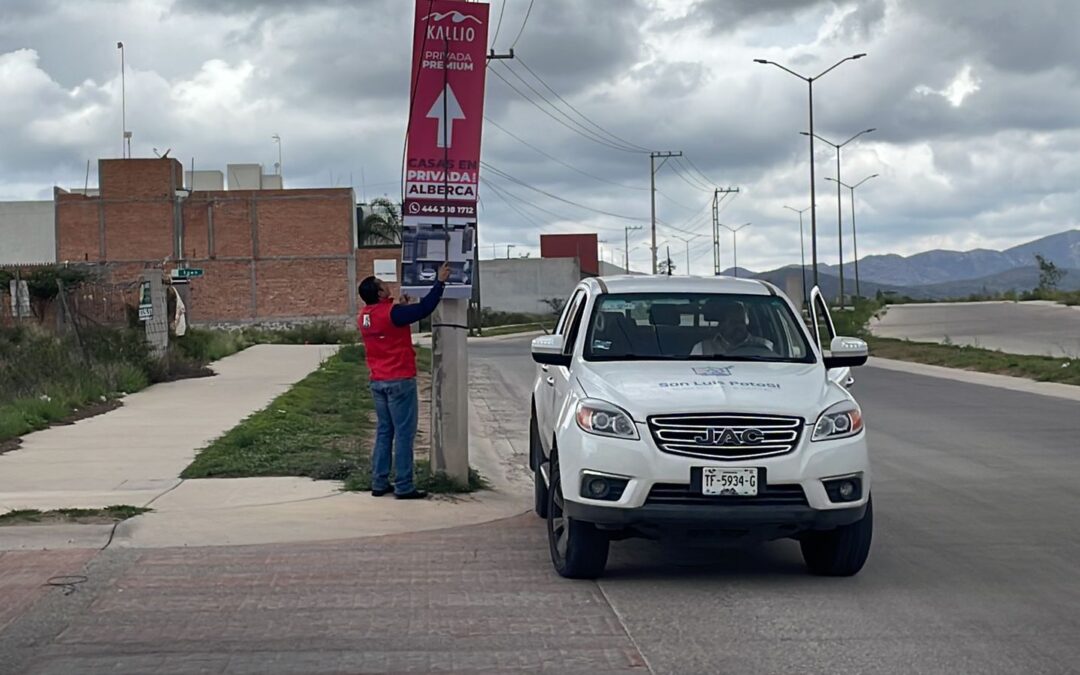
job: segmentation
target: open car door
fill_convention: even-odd
[[[820,354],[826,354],[825,345],[831,345],[833,339],[837,337],[837,332],[828,307],[820,288],[816,286],[810,292],[810,311],[811,329],[816,339]],[[829,369],[826,374],[830,379],[844,387],[850,387],[854,382],[850,367]]]

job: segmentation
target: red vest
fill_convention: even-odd
[[[410,326],[394,326],[390,316],[393,305],[392,299],[385,299],[374,305],[365,305],[358,318],[358,326],[363,340],[371,381],[384,381],[414,378],[417,374],[415,357]]]

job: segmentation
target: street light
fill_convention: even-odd
[[[842,230],[842,210],[841,193],[839,181],[841,180],[840,166],[841,150],[844,146],[859,138],[861,135],[874,132],[876,128],[869,128],[854,135],[842,143],[834,143],[814,133],[813,136],[836,149],[837,173],[836,182],[838,183],[837,192],[838,236],[840,265],[839,266],[839,279],[840,283],[839,302],[841,308],[844,308],[844,282],[843,259]],[[799,132],[803,135],[811,135],[807,132]]]
[[[508,244],[506,248],[507,249],[506,258],[510,260],[510,250],[516,248],[516,245],[510,244]]]
[[[808,84],[809,96],[810,161],[810,183],[812,234],[812,254],[814,285],[818,286],[818,267],[817,244],[816,209],[815,181],[813,130],[813,83],[846,61],[859,59],[865,57],[866,53],[859,53],[840,60],[832,66],[813,77],[804,76],[778,63],[764,59],[754,59],[754,63],[773,65],[799,78]]]
[[[800,239],[803,293],[804,304],[809,305],[809,297],[807,285],[805,253],[803,218],[803,213],[811,208],[811,206],[801,210],[786,205],[782,208],[796,212],[799,216],[800,228]]]
[[[737,233],[741,230],[751,225],[752,223],[748,222],[737,227],[733,228],[719,222],[719,226],[730,231],[733,235],[733,260],[734,276],[738,278],[737,253]]]
[[[677,235],[672,235],[676,238],[686,243],[687,276],[690,276],[690,243],[698,238],[699,238],[705,235],[698,234],[687,238]]]
[[[632,231],[637,231],[643,229],[642,226],[624,226],[624,240],[625,262],[625,270],[626,274],[630,274],[629,261],[629,254],[630,250],[629,241],[629,233]]]
[[[282,154],[282,144],[280,135],[275,133],[271,138],[277,144],[278,148],[278,161],[276,166],[278,175],[283,176]]]
[[[865,178],[853,185],[848,185],[837,180],[838,185],[842,185],[850,190],[851,202],[851,216],[853,236],[855,267],[856,291],[856,298],[861,297],[860,283],[859,278],[859,264],[857,250],[857,237],[855,219],[855,209],[854,190],[861,185],[871,179],[880,176],[875,173]],[[825,180],[832,180],[829,177]]]

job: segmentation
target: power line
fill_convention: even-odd
[[[481,161],[481,166],[485,168],[499,176],[516,184],[560,202],[602,215],[633,222],[651,222],[649,219],[620,214],[588,206],[569,200],[533,186],[507,173],[500,170],[485,162]]]
[[[555,117],[532,98],[522,92],[493,69],[492,72],[516,92],[546,114],[573,131],[595,142],[620,151],[632,153],[640,153],[640,151],[628,146],[618,144],[603,137],[576,121],[523,78],[506,62],[502,62],[502,66],[552,109],[566,120],[566,123]]]
[[[715,189],[714,185],[706,180],[704,181],[693,173],[684,162],[682,158],[677,158],[676,161],[680,170],[690,179],[696,184],[706,191],[711,192]]]
[[[506,7],[507,0],[503,0],[500,10],[495,33],[491,44],[494,49],[501,27]]]
[[[549,85],[519,57],[517,61],[540,83],[563,103],[589,124],[616,141],[629,147],[635,148],[643,152],[649,152],[649,149],[632,142],[628,141],[609,131],[588,117],[566,100],[556,91]]]
[[[510,49],[512,50],[520,39],[524,31],[530,17],[532,8],[533,8],[534,0],[530,0],[530,1],[524,20],[517,36],[511,45]]]
[[[711,192],[713,189],[704,187],[700,182],[690,177],[684,172],[686,170],[680,170],[679,165],[674,161],[669,164],[669,165],[673,173],[681,180],[688,185],[696,190]]]
[[[566,167],[580,174],[594,179],[598,181],[622,188],[637,191],[647,191],[648,187],[640,187],[622,184],[614,181],[609,180],[578,168],[568,163],[553,156],[539,148],[529,143],[500,125],[486,116],[485,115],[484,120],[517,141],[541,155]]]
[[[490,179],[481,178],[481,182],[505,196],[507,195],[513,199],[542,213],[562,221],[568,221],[573,222],[578,220],[555,212],[538,205],[517,195],[505,187],[498,187],[495,182]],[[590,227],[600,230],[616,232],[623,232],[622,228],[591,225]]]
[[[497,69],[489,68],[488,71],[493,74],[512,90],[543,113],[561,125],[573,132],[595,143],[609,148],[626,152],[637,152],[610,143],[594,134],[584,132],[568,124],[557,117],[511,83],[499,73]]]
[[[506,198],[501,189],[493,183],[485,179],[481,179],[481,183],[491,190],[509,207],[520,215],[531,224],[537,227],[542,227],[541,223],[525,212]]]
[[[707,184],[712,185],[716,185],[717,183],[711,179],[698,168],[696,164],[693,163],[689,156],[685,157],[687,163],[694,169],[700,177],[704,179]]]

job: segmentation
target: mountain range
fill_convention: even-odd
[[[1000,251],[981,249],[966,251],[933,250],[904,257],[896,254],[868,256],[859,261],[860,289],[863,296],[874,296],[879,290],[921,299],[942,299],[967,297],[973,294],[993,294],[1034,289],[1039,283],[1039,271],[1035,258],[1038,253],[1065,273],[1059,285],[1062,290],[1080,290],[1080,230],[1069,230]],[[819,284],[827,297],[837,295],[839,291],[839,266],[821,264],[819,268]],[[799,272],[799,266],[790,266],[757,274],[740,268],[737,275],[766,279],[780,285],[790,274]],[[845,293],[854,294],[854,264],[844,264]],[[736,270],[726,270],[725,275],[733,274]]]

